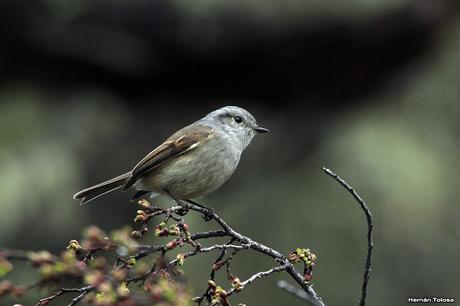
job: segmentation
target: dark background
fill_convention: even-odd
[[[369,305],[405,305],[409,296],[442,296],[460,298],[460,269],[458,265],[460,239],[458,191],[460,151],[460,2],[442,0],[386,1],[357,0],[267,1],[155,1],[61,0],[29,1],[0,1],[0,247],[61,251],[70,239],[79,238],[82,228],[95,223],[107,231],[131,223],[136,208],[128,204],[130,194],[116,193],[99,199],[95,204],[81,207],[70,197],[80,189],[129,170],[135,163],[175,130],[226,104],[246,107],[271,134],[258,136],[246,151],[237,172],[220,190],[200,201],[213,208],[238,230],[287,254],[296,247],[310,247],[319,257],[314,273],[314,287],[329,305],[350,305],[358,302],[365,254],[365,218],[353,199],[319,169],[326,165],[348,180],[367,201],[375,216],[375,258],[369,292]],[[250,305],[302,305],[300,301],[275,288],[275,280],[286,276],[279,275],[256,282],[232,300]],[[190,259],[184,270],[196,295],[205,287],[212,257]],[[240,254],[232,269],[243,280],[259,269],[270,268],[272,261],[253,255]],[[21,268],[12,275],[15,283],[29,283],[33,276]],[[191,216],[189,222],[195,231],[212,227]],[[35,296],[18,301],[32,305]]]

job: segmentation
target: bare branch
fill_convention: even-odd
[[[81,299],[83,299],[84,296],[94,289],[93,287],[89,286],[88,285],[88,289],[83,291],[83,292],[72,300],[71,303],[68,304],[68,306],[73,306],[78,304]]]
[[[133,256],[131,257],[135,259],[137,259],[136,260],[144,257],[150,254],[158,252],[164,249],[165,245],[139,245],[138,248],[140,252]],[[220,230],[215,230],[217,231],[199,232],[192,235],[191,235],[190,239],[193,241],[199,240],[200,239],[204,239],[216,237],[222,237],[227,236],[227,232]]]
[[[72,302],[67,306],[72,306],[77,304],[84,296],[86,294],[92,290],[95,289],[91,286],[84,286],[86,287],[78,288],[62,288],[57,291],[52,295],[48,297],[41,299],[37,302],[35,306],[36,306],[48,305],[49,302],[64,294],[72,292],[75,292],[82,293],[72,300]]]
[[[211,247],[202,248],[198,251],[201,252],[209,252],[214,250],[217,249],[223,250],[224,249],[233,249],[240,250],[247,249],[250,247],[247,245],[237,245],[227,244],[221,245],[215,244],[217,245],[209,246]]]
[[[322,169],[325,173],[331,177],[346,189],[355,199],[359,204],[366,215],[368,228],[367,237],[367,243],[368,247],[363,280],[362,289],[361,299],[359,305],[361,306],[365,306],[367,294],[367,289],[371,271],[372,258],[373,242],[373,228],[374,228],[372,215],[369,209],[365,203],[359,195],[350,185],[329,169],[323,166]]]
[[[234,245],[230,244],[218,245],[217,244],[209,247],[203,248],[198,248],[193,251],[188,252],[184,254],[183,254],[185,259],[186,258],[194,256],[200,253],[205,253],[210,252],[214,250],[225,250],[229,249],[240,250],[247,249],[250,247],[247,245]],[[167,264],[170,265],[168,266],[177,264],[179,261],[179,259],[174,259]]]
[[[241,282],[242,288],[246,287],[248,285],[257,279],[259,279],[270,275],[276,272],[285,271],[289,267],[286,265],[281,265],[276,267],[275,267],[268,270],[259,272],[253,275],[245,281]],[[237,292],[236,291],[235,287],[226,292],[228,292],[228,296],[235,292]]]

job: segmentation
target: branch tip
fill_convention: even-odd
[[[326,167],[322,167],[322,170],[336,181],[350,193],[358,203],[364,212],[366,216],[367,224],[368,228],[367,235],[367,246],[368,246],[363,279],[361,294],[361,298],[359,304],[361,306],[365,306],[366,302],[367,294],[368,284],[370,277],[372,260],[373,242],[373,231],[374,227],[372,215],[368,207],[364,201],[356,191],[346,181],[341,178],[335,173]]]

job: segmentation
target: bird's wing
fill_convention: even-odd
[[[123,189],[124,190],[129,188],[138,180],[153,169],[165,162],[180,155],[190,151],[209,139],[213,135],[212,130],[210,127],[202,125],[193,124],[178,131],[170,137],[163,143],[152,151],[137,164],[131,172],[131,176],[127,181]]]

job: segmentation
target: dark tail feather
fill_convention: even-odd
[[[89,202],[99,197],[124,186],[126,182],[131,175],[130,173],[126,173],[106,181],[93,186],[89,187],[78,192],[72,197],[75,199],[81,199],[81,205]]]

